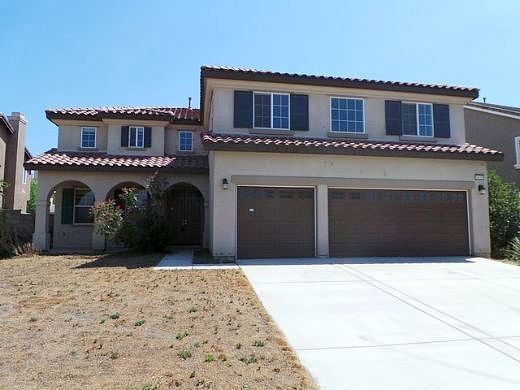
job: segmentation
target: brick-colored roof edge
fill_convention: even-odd
[[[105,119],[153,120],[167,121],[171,123],[181,124],[200,125],[200,113],[199,109],[182,107],[124,107],[75,108],[68,108],[48,109],[45,111],[47,119],[51,120],[61,119],[84,120],[92,120],[96,121]]]
[[[278,72],[253,69],[207,65],[201,66],[201,76],[209,78],[218,78],[276,82],[306,84],[352,88],[385,90],[392,91],[422,93],[466,97],[474,99],[478,97],[480,89],[473,87],[454,86],[433,84],[410,82],[388,81],[380,80],[325,76]]]
[[[458,145],[427,143],[395,142],[364,140],[352,140],[294,137],[270,136],[255,136],[251,135],[206,133],[202,137],[202,142],[207,150],[221,150],[259,152],[318,154],[325,154],[371,156],[452,159],[463,159],[487,161],[503,161],[503,153],[499,151],[468,144]]]
[[[40,170],[73,169],[119,170],[177,170],[195,172],[206,172],[208,169],[208,159],[206,155],[152,156],[118,155],[112,155],[101,152],[76,152],[58,151],[55,147],[31,159],[24,164],[27,169]]]

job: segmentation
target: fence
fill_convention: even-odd
[[[32,238],[32,234],[34,230],[34,215],[30,214],[23,214],[18,210],[0,210],[0,257],[7,257],[16,254],[22,253],[28,250],[31,246]]]

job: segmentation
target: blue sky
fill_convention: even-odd
[[[298,73],[477,86],[489,102],[520,106],[520,1],[401,1],[290,1],[221,1],[43,0],[0,0],[0,45],[3,55],[0,65],[0,112],[22,111],[29,121],[27,145],[34,155],[57,145],[57,128],[45,118],[45,108],[120,105],[162,105],[185,106],[190,95],[198,106],[199,92],[199,67],[204,64],[227,65]]]

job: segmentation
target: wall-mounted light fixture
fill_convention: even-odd
[[[229,188],[229,184],[227,178],[224,178],[222,181],[222,188],[223,190],[227,190]]]
[[[485,175],[481,173],[476,173],[478,174],[474,174],[474,179],[477,180],[483,180],[485,179]]]
[[[484,195],[485,193],[486,188],[485,187],[483,184],[479,184],[478,186],[478,190],[481,195]]]

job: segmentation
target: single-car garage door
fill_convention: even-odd
[[[238,187],[237,216],[237,249],[239,258],[309,257],[313,257],[315,253],[314,228],[314,190],[310,188],[249,187]]]
[[[338,257],[377,256],[442,256],[469,255],[469,248],[466,193],[449,191],[413,191],[377,190],[329,189],[329,229],[330,255]]]

